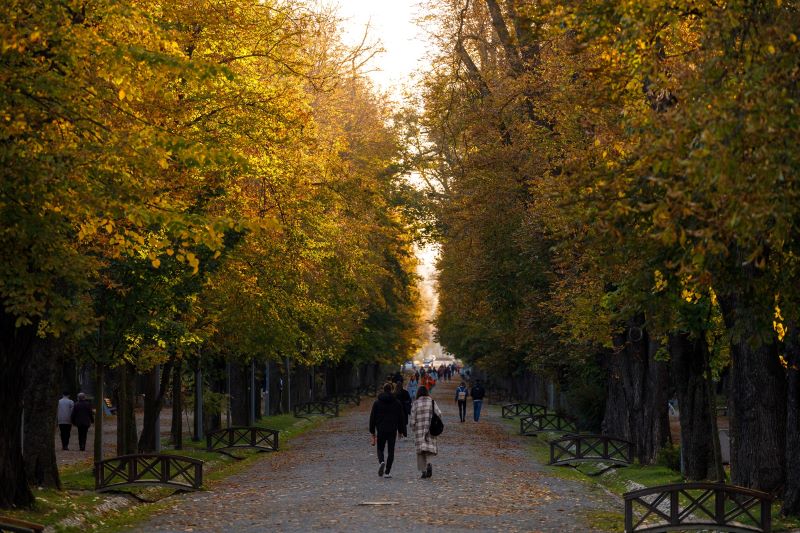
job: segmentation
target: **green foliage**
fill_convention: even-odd
[[[656,464],[660,465],[676,472],[680,473],[681,469],[681,450],[679,444],[670,444],[663,447],[659,452],[656,459]]]

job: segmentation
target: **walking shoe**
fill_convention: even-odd
[[[426,477],[430,478],[432,475],[432,465],[429,463],[427,466],[426,475],[427,473]]]
[[[378,471],[378,475],[379,477],[383,477],[384,475],[385,466],[385,462],[381,462]]]
[[[389,479],[387,478],[392,478],[392,475],[388,472],[386,472],[383,477]]]
[[[423,472],[421,476],[421,479],[426,479],[428,477],[428,473],[427,472]]]

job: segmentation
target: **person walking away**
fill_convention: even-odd
[[[78,393],[78,401],[75,405],[71,415],[72,422],[78,429],[79,446],[81,451],[85,451],[88,429],[94,422],[94,417],[91,402],[86,399],[85,393]]]
[[[61,399],[58,402],[57,417],[62,445],[62,450],[68,450],[68,447],[71,434],[72,422],[72,414],[74,406],[74,402],[69,397],[68,393],[64,392]]]
[[[403,407],[393,393],[392,383],[385,383],[383,390],[373,404],[369,421],[369,430],[372,435],[373,445],[377,443],[377,453],[379,464],[378,477],[391,478],[391,470],[394,458],[395,445],[398,434],[406,437],[406,422],[407,418]],[[384,448],[388,446],[388,453],[384,459]]]
[[[415,440],[415,448],[417,456],[417,464],[418,468],[422,473],[421,479],[430,478],[432,474],[431,458],[438,454],[437,439],[430,434],[430,430],[431,420],[434,412],[441,417],[441,411],[430,396],[427,388],[423,386],[419,386],[417,393],[417,397],[412,406],[410,421]]]
[[[429,391],[430,391],[432,387],[432,381],[433,381],[430,374],[430,371],[426,372],[423,372],[423,373],[420,380],[420,385],[418,385],[424,387]],[[416,395],[413,397],[416,398]]]
[[[403,388],[403,381],[402,376],[399,381],[395,385],[395,395],[396,397],[403,407],[406,416],[406,421],[410,415],[411,408],[412,404],[412,398],[410,394],[407,390]]]
[[[417,390],[419,386],[419,376],[416,372],[415,374],[411,376],[407,389],[409,395],[412,401],[416,398]]]
[[[477,422],[479,421],[482,405],[485,394],[485,390],[480,379],[478,379],[475,384],[470,391],[470,395],[473,400],[474,421]]]
[[[455,396],[455,400],[458,406],[459,412],[460,422],[465,422],[466,412],[467,399],[468,391],[465,383],[462,381],[460,385],[456,390]]]

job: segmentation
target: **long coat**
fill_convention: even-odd
[[[434,408],[437,415],[441,417],[441,412],[438,406],[433,401],[430,396],[424,396],[419,398],[413,402],[411,413],[409,418],[411,427],[414,433],[416,452],[418,454],[425,452],[435,455],[438,453],[436,437],[430,434],[430,425]]]

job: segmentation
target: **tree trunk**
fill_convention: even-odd
[[[248,383],[249,383],[249,365],[245,365],[240,363],[231,363],[230,370],[231,374],[230,379],[231,390],[230,394],[231,410],[231,418],[233,426],[247,426],[249,418]]]
[[[95,383],[94,386],[95,415],[94,432],[94,450],[93,454],[94,458],[95,468],[98,463],[103,460],[103,452],[104,400],[104,365],[100,363],[95,363],[94,376]]]
[[[770,306],[757,305],[756,298],[746,286],[738,285],[735,289],[725,293],[719,300],[727,328],[732,332],[731,349],[732,364],[731,379],[731,466],[732,482],[739,485],[769,492],[777,491],[785,482],[787,405],[785,372],[780,363],[776,342],[764,340],[772,336],[764,320],[764,312],[767,318],[771,317]]]
[[[117,455],[124,455],[137,453],[137,430],[135,416],[136,372],[134,367],[129,363],[125,363],[119,367],[119,380],[118,399],[116,415],[117,417]]]
[[[24,444],[23,457],[28,483],[38,486],[60,489],[61,485],[55,451],[55,436],[57,405],[62,366],[59,351],[60,345],[51,338],[37,342],[31,351],[29,373],[31,378],[27,380],[24,396]]]
[[[182,436],[183,432],[182,419],[183,404],[182,391],[182,364],[179,362],[174,366],[172,380],[172,402],[171,441],[175,449],[182,450]]]
[[[171,371],[174,361],[170,360],[164,365],[159,380],[155,368],[149,373],[147,383],[147,393],[145,397],[145,405],[143,421],[143,427],[138,444],[139,453],[148,452],[153,452],[159,449],[158,442],[160,438],[160,431],[156,431],[156,424],[159,420],[163,402],[164,395],[168,385]]]
[[[27,483],[22,454],[21,422],[22,424],[24,386],[29,376],[28,366],[30,361],[30,354],[33,344],[37,342],[36,327],[32,325],[16,328],[15,323],[16,318],[0,309],[0,366],[3,370],[0,374],[0,426],[2,433],[0,440],[0,508],[27,507],[33,503],[34,497]]]
[[[714,426],[712,418],[716,414],[710,411],[713,399],[709,397],[710,393],[705,373],[710,355],[703,332],[697,332],[693,335],[687,332],[670,334],[669,342],[672,376],[679,404],[681,433],[680,442],[683,460],[684,476],[691,480],[716,479],[717,475],[715,469],[713,440],[718,437],[713,430]]]
[[[785,341],[788,378],[787,424],[786,431],[786,484],[784,488],[782,512],[786,515],[800,515],[800,333],[795,323],[788,323]]]
[[[608,377],[608,395],[603,423],[603,434],[628,440],[634,443],[638,460],[642,464],[650,464],[654,462],[659,451],[670,439],[667,405],[669,372],[667,364],[654,360],[658,345],[650,342],[641,317],[629,321],[625,334],[617,335],[614,340],[615,349],[606,362]]]

